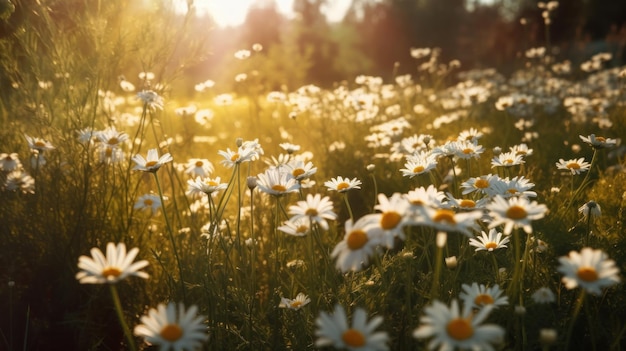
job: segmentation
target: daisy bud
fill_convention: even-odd
[[[375,165],[373,164],[369,164],[366,166],[366,170],[369,172],[373,172],[375,169]]]
[[[441,231],[437,233],[436,240],[436,244],[438,248],[443,248],[445,245],[447,241],[447,233],[442,231]]]
[[[246,181],[247,183],[247,187],[251,190],[252,190],[257,187],[257,178],[253,176],[248,176]]]
[[[456,268],[458,265],[457,257],[456,256],[453,256],[445,258],[445,262],[447,267],[452,270]]]
[[[558,334],[556,330],[551,328],[544,328],[539,330],[539,339],[542,345],[550,345],[554,344],[557,340],[558,338]]]

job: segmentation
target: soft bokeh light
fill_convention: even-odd
[[[263,5],[270,2],[262,0],[195,0],[194,3],[198,16],[210,15],[215,21],[218,26],[223,27],[241,25],[245,20],[247,13],[252,6],[257,5]],[[350,6],[351,0],[335,0],[324,5],[322,10],[325,14],[330,22],[337,22],[341,20]],[[278,11],[288,17],[293,16],[293,10],[294,0],[275,0]],[[187,9],[186,0],[175,0],[175,9],[183,14]]]

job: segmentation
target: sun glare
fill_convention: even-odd
[[[237,26],[243,23],[249,10],[253,5],[271,2],[271,0],[194,0],[194,4],[197,14],[201,16],[207,15],[211,16],[219,27]],[[340,21],[350,5],[351,0],[338,0],[327,3],[322,10],[326,15],[329,21],[334,22]],[[293,6],[294,0],[274,0],[279,12],[289,17],[293,15]],[[187,9],[187,0],[175,0],[177,11],[184,13]]]

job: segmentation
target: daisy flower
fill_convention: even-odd
[[[107,147],[114,148],[120,147],[121,145],[129,139],[129,135],[124,132],[117,131],[115,127],[109,127],[102,131],[98,131],[95,135],[99,141],[106,145]]]
[[[317,172],[317,168],[313,166],[313,162],[307,162],[305,165],[305,162],[301,160],[295,159],[291,159],[286,165],[287,168],[296,180],[301,181],[310,177]]]
[[[535,201],[531,202],[525,197],[512,197],[507,200],[498,195],[494,197],[491,203],[487,205],[487,209],[490,211],[490,215],[493,219],[489,226],[490,229],[500,225],[504,223],[504,234],[509,235],[513,228],[521,227],[528,234],[532,233],[531,221],[543,218],[548,208],[543,204],[539,204]]]
[[[141,154],[136,154],[132,159],[136,164],[133,170],[138,170],[146,172],[155,172],[162,166],[166,163],[173,161],[172,156],[168,153],[164,154],[160,158],[157,149],[150,149],[147,154],[147,158],[144,158]]]
[[[188,188],[187,195],[199,195],[203,194],[210,195],[218,191],[226,189],[228,185],[225,183],[221,183],[221,177],[209,178],[210,177],[204,178],[196,177],[195,180],[187,180]]]
[[[305,201],[298,201],[297,204],[289,207],[289,214],[294,216],[290,219],[294,221],[303,218],[308,218],[313,223],[317,223],[323,230],[328,230],[329,226],[327,220],[333,220],[337,218],[337,216],[333,211],[333,203],[330,201],[328,195],[322,198],[320,194],[313,195],[308,193]]]
[[[488,198],[484,198],[476,200],[474,200],[467,198],[458,198],[460,199],[455,198],[453,194],[447,192],[446,196],[447,202],[445,202],[445,208],[450,208],[458,210],[463,210],[465,211],[470,210],[483,209],[486,205],[489,200]]]
[[[460,159],[464,159],[479,158],[482,153],[484,152],[484,148],[480,145],[479,145],[474,142],[466,140],[456,141],[456,151],[455,155]]]
[[[493,344],[500,343],[503,339],[506,331],[501,326],[493,324],[483,324],[494,306],[488,304],[474,315],[471,304],[465,304],[461,312],[458,302],[455,298],[451,303],[450,308],[441,302],[436,300],[430,305],[425,308],[425,316],[422,316],[420,320],[422,324],[413,332],[413,336],[418,339],[427,338],[432,338],[428,345],[428,350],[433,350],[437,349],[441,351],[457,349],[468,349],[490,351],[494,350]]]
[[[31,194],[35,194],[35,179],[31,176],[22,170],[16,170],[9,173],[6,177],[4,187],[3,185],[4,190],[11,191],[16,191],[19,189],[22,193],[26,194],[30,193]]]
[[[0,153],[0,171],[11,172],[16,170],[22,167],[22,165],[19,159],[19,155],[16,153]]]
[[[282,171],[278,169],[269,169],[262,173],[257,175],[258,180],[257,185],[260,190],[268,194],[276,196],[281,196],[285,194],[298,191],[299,185],[295,178],[292,177],[291,174]]]
[[[337,258],[336,267],[343,272],[352,271],[360,271],[369,261],[370,256],[374,253],[377,247],[382,241],[382,230],[367,217],[375,215],[366,215],[353,224],[351,219],[345,223],[345,232],[344,239],[336,245],[331,254],[331,258]]]
[[[192,158],[186,163],[185,173],[196,177],[200,177],[204,178],[209,176],[214,170],[213,164],[209,160],[205,159]]]
[[[578,159],[571,159],[567,161],[563,159],[559,159],[559,162],[556,163],[557,168],[562,170],[566,170],[570,171],[572,175],[576,175],[580,174],[589,170],[591,166],[591,164],[585,161],[583,157]]]
[[[352,189],[360,189],[360,185],[363,183],[357,178],[350,179],[339,176],[340,177],[333,178],[329,181],[327,181],[323,184],[330,190],[333,191],[337,191],[341,193],[344,193]]]
[[[289,154],[292,154],[300,150],[301,149],[300,145],[293,144],[289,143],[280,143],[279,146],[285,151]]]
[[[197,315],[198,307],[193,305],[187,310],[182,303],[177,305],[171,301],[168,305],[163,304],[159,304],[156,309],[150,309],[147,314],[140,318],[142,324],[137,325],[134,329],[135,336],[143,337],[148,344],[160,346],[160,350],[173,351],[195,350],[200,349],[202,345],[208,338],[203,321],[206,317]]]
[[[298,293],[298,294],[295,299],[290,299],[283,297],[281,297],[281,301],[279,305],[280,308],[286,308],[294,310],[298,310],[305,306],[306,305],[311,301],[309,297],[303,293]]]
[[[301,217],[297,219],[291,219],[287,221],[283,222],[283,225],[278,227],[277,229],[287,234],[294,236],[304,236],[311,232],[311,220],[307,217]]]
[[[476,247],[475,251],[479,251],[484,250],[491,252],[497,249],[503,248],[507,248],[507,245],[510,241],[509,237],[504,237],[502,233],[495,230],[497,229],[491,228],[488,234],[483,231],[482,230],[481,235],[476,238],[469,238],[469,245]]]
[[[437,208],[441,207],[445,198],[445,194],[441,191],[437,190],[435,186],[431,184],[427,188],[421,187],[415,189],[410,191],[404,195],[410,204],[413,209],[420,208],[426,206]]]
[[[617,144],[617,140],[611,138],[607,138],[599,136],[596,137],[595,134],[592,134],[586,137],[581,135],[579,135],[579,136],[581,140],[591,146],[592,148],[597,149],[607,148],[615,146]]]
[[[493,306],[494,309],[500,306],[504,306],[508,305],[508,298],[505,294],[503,297],[503,292],[497,284],[491,287],[486,287],[485,285],[474,282],[472,285],[464,284],[462,286],[462,291],[458,297],[463,301],[464,305],[469,305],[475,308],[482,308],[488,305]]]
[[[107,165],[116,164],[125,161],[125,155],[121,148],[117,147],[112,147],[107,144],[100,143],[98,147],[97,153],[99,162]]]
[[[164,102],[163,98],[155,92],[151,90],[144,90],[137,93],[137,98],[143,102],[145,106],[152,110],[157,110],[155,109],[163,110]]]
[[[404,166],[405,168],[399,170],[403,173],[403,176],[412,178],[418,175],[427,173],[436,168],[437,162],[434,158],[426,154],[420,154],[416,155],[411,155],[407,156],[407,161]]]
[[[504,152],[493,158],[491,162],[492,168],[499,167],[510,167],[521,164],[525,163],[523,156],[512,152]]]
[[[551,303],[556,301],[555,294],[547,287],[542,287],[538,289],[531,295],[531,297],[534,302],[538,304]]]
[[[457,140],[461,141],[461,140],[470,142],[475,143],[479,140],[478,139],[482,138],[484,134],[481,132],[474,128],[470,128],[469,130],[465,130],[460,133],[457,139]]]
[[[593,294],[600,295],[603,288],[612,286],[620,282],[619,273],[619,268],[615,266],[615,261],[608,258],[607,254],[600,250],[595,250],[586,246],[579,252],[571,251],[568,256],[559,257],[560,266],[556,269],[564,275],[562,280],[567,289],[573,289],[579,286],[588,292]]]
[[[439,231],[452,232],[459,232],[464,234],[469,237],[473,236],[472,232],[477,226],[476,221],[480,219],[483,215],[483,211],[470,211],[459,213],[447,208],[438,208],[422,207],[424,221],[420,224],[431,227]]]
[[[230,168],[237,164],[240,164],[244,162],[249,162],[255,159],[259,156],[258,152],[252,147],[244,147],[243,145],[235,151],[230,150],[228,147],[226,151],[221,150],[217,152],[224,158],[221,163],[225,166]]]
[[[594,217],[600,217],[601,213],[601,208],[599,204],[594,201],[590,201],[579,207],[578,212],[583,215],[583,219],[587,219],[589,216]]]
[[[49,142],[43,139],[36,137],[31,137],[27,135],[25,135],[29,148],[41,152],[55,149],[55,147]]]
[[[462,192],[463,195],[469,194],[474,192],[478,192],[485,195],[490,196],[494,195],[496,184],[502,180],[496,175],[488,174],[478,177],[471,178],[461,184]]]
[[[78,268],[82,270],[76,274],[76,278],[82,284],[93,284],[116,283],[130,276],[135,276],[146,279],[150,276],[146,273],[140,270],[148,265],[148,261],[144,260],[133,262],[139,252],[139,248],[134,248],[127,252],[125,244],[121,243],[115,244],[111,242],[107,244],[106,257],[99,248],[92,248],[91,253],[92,257],[84,256],[80,256],[78,262]]]
[[[508,198],[513,196],[536,197],[537,192],[530,190],[536,186],[523,176],[517,176],[511,179],[506,178],[494,183],[494,193],[500,195],[505,198]]]
[[[134,209],[147,210],[151,211],[152,215],[156,214],[158,210],[162,205],[161,200],[159,196],[155,194],[145,194],[140,196],[134,206]]]
[[[393,248],[394,244],[394,239],[397,237],[403,240],[406,238],[403,232],[404,225],[408,224],[408,216],[410,204],[408,202],[400,193],[395,193],[388,199],[383,193],[377,195],[379,204],[375,206],[375,209],[382,212],[363,217],[368,219],[368,223],[376,224],[382,230],[384,245],[388,248]]]
[[[333,315],[322,311],[316,320],[316,324],[318,328],[315,333],[317,337],[315,344],[318,347],[332,346],[338,349],[346,349],[352,351],[384,351],[389,349],[387,343],[389,338],[387,333],[382,331],[374,332],[377,327],[381,325],[383,321],[382,317],[378,316],[374,317],[368,323],[366,310],[360,308],[356,308],[352,317],[351,325],[349,326],[347,317],[344,308],[336,304]]]
[[[515,154],[518,155],[524,156],[524,157],[532,155],[534,150],[529,148],[527,144],[523,143],[521,144],[515,145],[511,147],[509,147],[509,150]]]

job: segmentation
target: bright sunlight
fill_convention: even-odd
[[[211,16],[219,27],[237,26],[243,23],[250,8],[255,5],[271,4],[272,0],[195,0],[194,3],[198,15],[202,16],[207,15]],[[351,0],[335,0],[324,6],[323,11],[330,22],[336,22],[341,20],[345,14],[350,4]],[[279,12],[289,17],[293,15],[293,10],[294,0],[274,0]],[[185,12],[187,8],[186,0],[176,0],[176,11]]]

